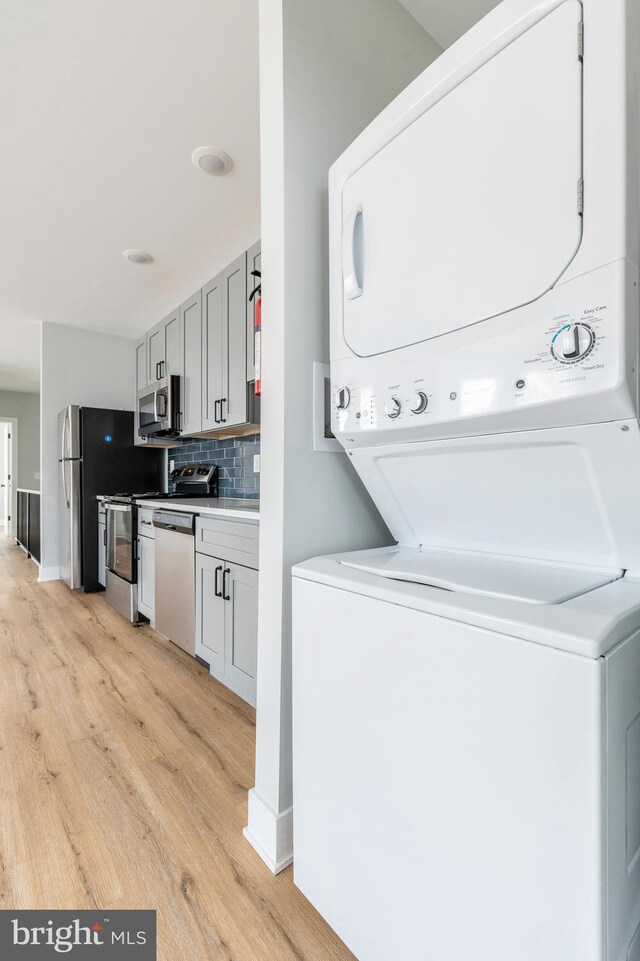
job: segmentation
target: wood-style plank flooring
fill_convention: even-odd
[[[196,662],[147,627],[135,630],[97,595],[72,594],[62,582],[38,584],[36,567],[8,537],[0,537],[0,908],[155,908],[158,913],[158,958],[165,961],[345,961],[354,958],[293,885],[291,868],[274,878],[243,837],[248,789],[252,786],[255,725],[254,710],[209,676]]]

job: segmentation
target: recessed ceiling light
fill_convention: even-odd
[[[217,148],[204,146],[196,149],[192,154],[192,161],[195,167],[210,175],[221,176],[229,173],[233,166],[232,158],[225,152]]]
[[[128,249],[122,252],[122,256],[128,261],[135,264],[148,264],[153,262],[153,257],[148,253],[144,251],[136,249]]]

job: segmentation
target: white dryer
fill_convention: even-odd
[[[640,961],[640,432],[638,421],[639,104],[640,5],[634,0],[506,0],[435,62],[374,121],[335,164],[330,175],[331,359],[334,394],[333,428],[398,543],[394,548],[315,559],[293,569],[294,845],[296,882],[361,961]]]

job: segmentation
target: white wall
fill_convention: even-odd
[[[35,490],[39,489],[40,483],[38,476],[40,472],[40,395],[35,393],[0,390],[0,417],[15,418],[18,422],[18,456],[17,487]]]
[[[67,404],[117,409],[132,409],[134,400],[134,340],[55,324],[43,324],[41,343],[41,492],[41,581],[59,577],[58,543],[58,414]]]
[[[273,870],[280,870],[291,858],[291,691],[290,570],[294,563],[314,555],[389,543],[389,533],[344,454],[315,453],[312,448],[312,362],[328,360],[327,178],[329,167],[367,123],[440,53],[440,48],[395,0],[260,0],[263,329],[263,379],[261,467],[261,524],[256,766],[255,787],[250,793],[247,837]]]

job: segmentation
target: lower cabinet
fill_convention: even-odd
[[[196,553],[196,654],[210,665],[211,674],[255,707],[256,689],[258,588],[258,574],[256,570],[215,557]]]
[[[155,619],[155,541],[153,537],[139,536],[137,540],[137,552],[138,608],[139,612],[146,616],[153,626]]]
[[[17,510],[16,539],[30,557],[40,564],[40,493],[36,491],[29,491],[22,489],[17,490]]]

